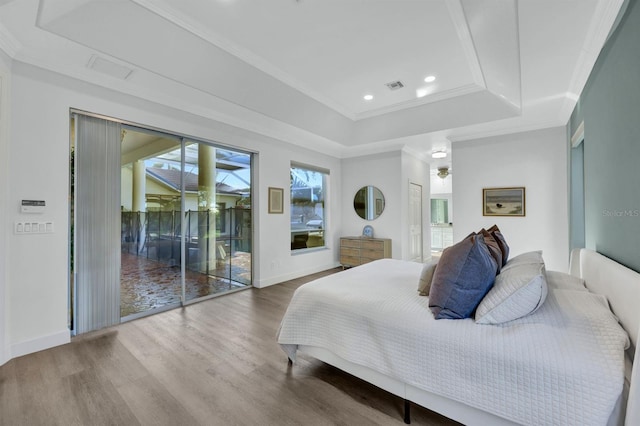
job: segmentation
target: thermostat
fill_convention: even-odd
[[[46,204],[44,200],[21,200],[21,213],[44,213]]]

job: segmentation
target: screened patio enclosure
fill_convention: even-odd
[[[251,285],[251,211],[250,207],[251,155],[183,139],[175,147],[163,139],[148,141],[144,145],[159,148],[156,152],[146,153],[143,158],[138,158],[139,146],[147,137],[132,129],[125,129],[122,142],[122,238],[121,247],[123,258],[121,306],[122,317],[180,302],[181,294],[180,280],[174,280],[184,261],[185,289],[183,297],[186,301],[245,287]],[[131,275],[125,266],[133,264],[133,271],[145,270]],[[144,192],[144,203],[135,201]]]

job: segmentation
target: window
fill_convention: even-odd
[[[325,201],[327,172],[303,166],[292,165],[290,175],[291,207],[290,205],[291,219],[291,250],[297,250],[325,246],[324,236],[326,228]]]

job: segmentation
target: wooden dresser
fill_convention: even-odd
[[[340,263],[345,267],[357,266],[375,260],[385,258],[391,258],[391,239],[381,238],[370,238],[355,236],[357,237],[340,237]]]

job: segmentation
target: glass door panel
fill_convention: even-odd
[[[146,314],[150,311],[179,306],[181,301],[181,273],[180,269],[181,255],[181,163],[166,157],[166,153],[180,152],[181,142],[179,138],[127,127],[122,131],[121,184],[121,318],[130,319]]]
[[[185,240],[186,250],[185,299],[190,301],[251,286],[251,202],[250,198],[251,180],[251,155],[197,142],[185,142],[185,218],[187,222]]]

